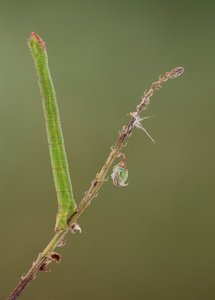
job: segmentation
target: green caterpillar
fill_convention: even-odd
[[[38,76],[38,80],[41,93],[44,113],[46,124],[46,128],[53,175],[57,194],[58,204],[58,210],[56,220],[55,231],[65,229],[68,227],[67,220],[76,210],[77,206],[73,197],[72,186],[68,166],[63,137],[61,127],[59,114],[55,92],[49,70],[47,53],[44,42],[41,39],[37,34],[33,32],[27,42],[34,60]]]

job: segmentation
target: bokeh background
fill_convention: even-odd
[[[79,202],[96,174],[100,170],[118,135],[118,131],[131,120],[126,114],[134,111],[143,93],[160,75],[178,66],[183,66],[185,70],[183,76],[163,84],[163,89],[155,93],[148,108],[141,116],[156,116],[144,121],[143,125],[155,140],[154,145],[141,129],[135,129],[125,149],[129,171],[129,185],[124,188],[116,188],[109,179],[100,190],[99,195],[78,220],[84,233],[66,236],[67,243],[65,247],[57,249],[63,258],[59,265],[52,263],[50,273],[38,273],[37,277],[21,295],[20,299],[54,300],[63,299],[109,299],[186,300],[215,299],[215,244],[214,157],[215,143],[214,139],[215,49],[214,33],[215,29],[215,1],[159,1],[121,0],[23,1],[1,1],[0,20],[1,45],[0,50],[0,132],[1,136],[0,157],[1,213],[0,298],[5,299],[18,283],[22,274],[28,271],[33,261],[53,236],[57,204],[48,151],[41,101],[33,61],[26,43],[32,31],[37,32],[45,42],[48,51],[50,68],[58,99],[62,125],[76,201]]]

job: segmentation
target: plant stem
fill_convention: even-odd
[[[124,126],[122,130],[119,132],[119,136],[115,146],[111,148],[111,151],[107,159],[100,172],[96,176],[94,180],[93,180],[89,189],[85,194],[78,207],[68,220],[68,225],[66,229],[58,231],[42,253],[40,253],[37,259],[32,266],[26,275],[22,277],[20,282],[11,294],[7,300],[13,300],[17,298],[26,287],[36,276],[36,272],[44,266],[50,262],[51,257],[50,255],[60,242],[71,229],[73,225],[85,209],[87,207],[88,207],[92,199],[97,196],[98,191],[101,186],[106,179],[106,176],[122,147],[124,147],[127,145],[123,145],[125,139],[129,137],[134,126],[138,127],[139,122],[141,120],[139,116],[142,110],[146,108],[149,103],[149,100],[155,90],[161,88],[160,84],[166,81],[170,78],[172,79],[177,77],[183,73],[183,68],[179,67],[165,74],[162,78],[160,77],[158,81],[152,84],[152,85],[148,92],[143,95],[141,103],[138,106],[136,112],[130,114],[132,117],[130,121],[126,127]]]

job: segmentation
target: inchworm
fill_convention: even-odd
[[[41,93],[44,113],[46,124],[46,128],[49,146],[53,175],[57,194],[58,204],[58,211],[56,221],[55,230],[61,230],[68,227],[67,222],[68,218],[74,213],[77,207],[73,196],[72,187],[68,166],[63,137],[61,127],[59,113],[54,88],[50,74],[48,64],[48,59],[45,44],[37,34],[33,32],[29,40],[27,40],[30,49],[34,60],[38,76],[38,80]]]

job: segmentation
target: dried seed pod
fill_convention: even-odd
[[[128,171],[125,160],[126,158],[124,154],[120,153],[117,157],[118,157],[123,154],[124,158],[120,163],[113,167],[113,173],[111,175],[112,181],[113,179],[113,184],[117,186],[125,186],[129,184],[124,184],[128,177]]]

